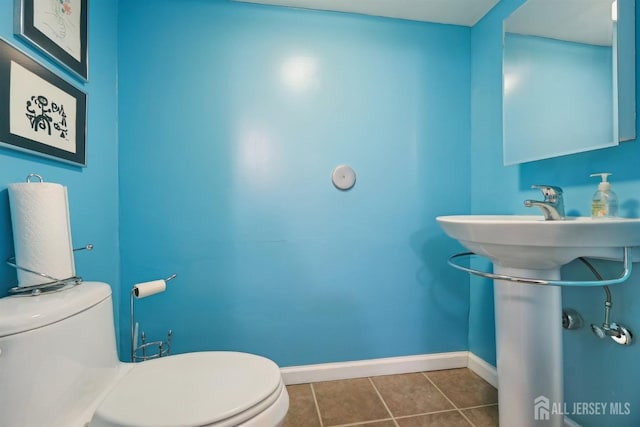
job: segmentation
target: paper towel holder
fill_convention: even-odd
[[[135,321],[134,299],[138,299],[135,286],[131,289],[130,296],[130,318],[131,340],[131,362],[134,363],[158,358],[170,355],[171,351],[172,335],[172,330],[168,331],[166,340],[151,341],[147,342],[144,330],[141,334],[140,346],[138,343],[138,335],[139,323]],[[166,282],[171,281],[177,277],[177,273],[163,279]]]
[[[17,286],[9,289],[9,293],[17,294],[30,293],[32,297],[39,295],[44,291],[55,291],[62,290],[65,286],[70,285],[74,286],[81,284],[83,279],[78,276],[74,276],[64,279],[59,279],[44,273],[32,270],[16,264],[15,256],[6,259],[6,263],[13,268],[43,277],[52,281],[40,284],[24,286]],[[94,244],[86,244],[85,246],[73,249],[74,252],[84,250],[90,251],[94,249]],[[29,176],[34,175],[39,176],[35,174],[30,174]]]

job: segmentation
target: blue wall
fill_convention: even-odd
[[[446,258],[458,245],[444,237],[434,220],[435,215],[469,211],[469,28],[234,3],[191,0],[181,2],[178,14],[174,2],[136,0],[120,10],[119,34],[120,190],[123,336],[127,336],[128,290],[135,283],[178,273],[166,293],[136,302],[137,317],[149,336],[159,337],[172,327],[176,352],[211,349],[234,349],[267,355],[283,366],[462,350],[467,349],[468,278],[447,267]],[[354,166],[358,184],[349,192],[339,192],[329,181],[333,167],[345,163]],[[123,339],[122,354],[126,356],[129,346]]]
[[[117,61],[117,0],[92,2],[89,12],[89,37],[90,83],[79,82],[13,34],[13,0],[0,0],[0,36],[24,52],[43,63],[50,69],[87,93],[88,104],[87,167],[81,168],[0,147],[0,260],[5,260],[14,254],[7,190],[7,184],[14,182],[23,182],[29,173],[39,173],[46,181],[59,183],[68,186],[73,243],[75,247],[83,246],[87,243],[94,243],[95,251],[76,253],[76,273],[88,280],[99,280],[111,283],[116,300],[119,296],[118,216],[116,67]],[[17,282],[15,271],[0,261],[0,296],[4,296]]]
[[[530,187],[531,184],[555,184],[565,189],[565,205],[570,215],[589,215],[590,200],[598,184],[587,175],[593,172],[609,171],[613,173],[613,187],[620,199],[622,216],[639,217],[640,171],[637,167],[637,161],[640,157],[640,145],[635,141],[623,143],[615,147],[506,167],[502,165],[502,113],[501,96],[502,20],[521,4],[524,0],[502,0],[486,17],[471,30],[472,71],[471,130],[471,212],[478,214],[488,213],[519,214],[531,213],[522,205],[523,199],[539,197]],[[569,407],[575,402],[604,402],[621,401],[631,403],[631,414],[626,416],[598,416],[570,415],[585,427],[640,425],[640,396],[637,392],[637,385],[640,380],[640,369],[637,362],[640,357],[640,348],[637,343],[629,347],[618,346],[610,340],[602,341],[593,336],[588,326],[578,331],[565,331],[565,397]],[[470,315],[469,350],[495,364],[495,351],[492,286],[486,281],[473,278],[470,291]],[[630,327],[632,331],[640,327],[640,273],[636,272],[627,283],[612,288],[613,304],[612,319]],[[599,289],[563,289],[564,306],[576,309],[582,314],[587,325],[591,323],[601,324],[604,319],[604,292]],[[562,273],[568,278],[589,277],[579,265],[571,265]],[[611,266],[601,266],[612,276],[616,271],[607,271]],[[639,11],[636,7],[636,20]]]

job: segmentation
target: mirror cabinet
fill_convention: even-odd
[[[635,0],[528,0],[504,20],[503,33],[503,157],[505,166],[612,146],[635,137]]]

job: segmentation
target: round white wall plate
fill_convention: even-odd
[[[332,181],[335,187],[341,190],[345,191],[351,189],[355,184],[356,179],[356,175],[354,171],[350,166],[346,165],[339,165],[333,170],[332,175]]]

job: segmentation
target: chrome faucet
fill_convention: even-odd
[[[565,216],[563,197],[563,191],[560,187],[545,185],[532,185],[531,188],[538,188],[544,196],[544,201],[526,200],[524,202],[525,207],[538,207],[543,213],[545,220],[562,220]]]

